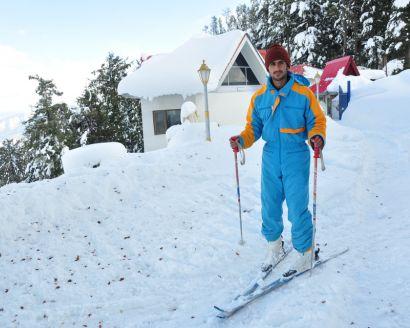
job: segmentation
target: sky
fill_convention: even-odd
[[[210,0],[199,2],[190,0],[170,1],[137,1],[127,0],[105,1],[88,0],[56,1],[40,0],[36,1],[0,0],[0,114],[28,111],[37,99],[35,92],[36,82],[27,80],[29,75],[38,74],[45,78],[54,80],[58,89],[64,93],[61,100],[73,105],[86,85],[92,71],[99,68],[110,51],[117,55],[131,59],[139,58],[141,54],[154,54],[172,51],[195,34],[201,33],[204,26],[210,23],[211,16],[220,16],[227,7],[233,11],[238,4],[250,2],[246,0]]]

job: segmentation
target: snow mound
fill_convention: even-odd
[[[408,122],[410,121],[410,109],[408,105],[410,102],[410,70],[405,70],[399,74],[372,82],[369,86],[363,87],[352,93],[352,98],[348,108],[344,114],[342,124],[357,128],[363,130],[369,130],[382,133],[401,133],[410,131]]]
[[[199,123],[177,125],[171,126],[166,132],[167,143],[168,141],[167,147],[181,147],[187,145],[191,145],[201,143],[206,139],[205,122],[197,122]],[[211,139],[219,138],[221,128],[215,123],[210,122],[210,126],[211,134]]]
[[[181,111],[180,118],[182,123],[188,122],[187,123],[191,122],[195,122],[196,118],[197,107],[196,106],[193,102],[189,101],[187,101],[183,103],[181,107]]]
[[[67,174],[77,173],[81,170],[85,168],[93,168],[98,167],[109,161],[114,161],[119,159],[123,157],[127,152],[125,147],[121,143],[115,142],[110,142],[108,143],[103,143],[93,144],[70,150],[64,153],[62,160],[64,171]]]
[[[359,68],[360,77],[361,76],[362,76],[368,79],[372,80],[376,80],[387,77],[386,76],[386,74],[384,70],[375,69]]]

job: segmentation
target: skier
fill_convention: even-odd
[[[318,102],[313,93],[308,87],[310,82],[302,76],[290,72],[290,57],[285,48],[278,44],[275,44],[267,50],[265,61],[266,68],[269,73],[267,81],[252,97],[248,110],[246,127],[239,135],[230,137],[230,144],[234,152],[238,151],[240,147],[245,149],[252,146],[261,136],[266,142],[263,149],[262,164],[261,198],[262,206],[262,233],[267,241],[267,253],[261,267],[262,271],[266,271],[275,266],[283,254],[282,231],[283,233],[282,206],[285,199],[288,207],[288,218],[292,225],[291,231],[293,247],[297,250],[298,254],[297,260],[290,269],[302,272],[309,269],[312,253],[312,216],[308,209],[309,187],[310,152],[305,140],[308,139],[312,147],[316,143],[322,150],[324,146],[326,135],[326,120]]]

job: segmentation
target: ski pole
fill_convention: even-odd
[[[242,217],[241,213],[242,213],[241,209],[240,192],[239,176],[238,167],[238,157],[237,155],[239,151],[241,154],[241,162],[240,160],[241,165],[245,165],[245,156],[242,147],[238,141],[237,143],[237,150],[234,150],[235,166],[236,179],[237,189],[238,207],[239,211],[240,231],[240,238],[241,238],[239,242],[240,245],[244,245],[243,233],[242,224]]]
[[[322,167],[322,171],[324,168],[323,156],[322,158],[320,155],[321,152],[319,147],[315,141],[314,146],[314,171],[313,192],[313,219],[312,240],[312,245],[311,250],[312,248],[311,261],[311,265],[310,269],[311,269],[310,275],[311,274],[313,266],[313,259],[315,256],[315,244],[316,224],[316,210],[317,188],[317,176],[318,158],[320,158],[321,157],[323,166]]]

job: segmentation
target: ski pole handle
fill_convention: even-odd
[[[320,158],[321,160],[321,170],[323,171],[325,170],[325,166],[323,156],[323,154],[320,148],[317,144],[318,143],[314,142],[314,157],[315,159]]]

